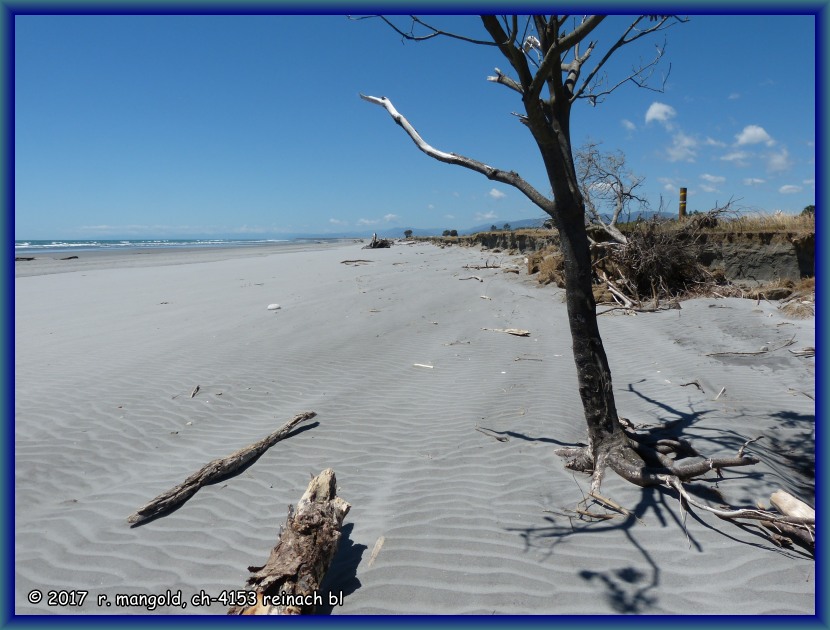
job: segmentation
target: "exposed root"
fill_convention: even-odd
[[[595,452],[590,446],[556,450],[557,455],[570,458],[566,465],[570,469],[591,473],[590,496],[600,504],[627,516],[633,515],[599,493],[606,469],[609,468],[628,481],[642,487],[661,486],[678,491],[681,517],[685,523],[685,511],[692,507],[712,513],[725,520],[747,520],[761,522],[775,544],[786,544],[793,539],[812,551],[815,539],[815,517],[774,512],[763,508],[720,509],[695,500],[686,490],[684,484],[713,471],[720,475],[722,469],[759,464],[759,458],[745,453],[746,446],[762,438],[747,439],[734,457],[703,458],[688,441],[680,439],[654,439],[626,427],[622,439],[612,438]],[[608,517],[591,512],[582,515],[598,518]]]

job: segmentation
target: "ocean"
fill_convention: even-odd
[[[300,244],[305,243],[325,243],[343,239],[311,238],[299,238],[295,239],[132,239],[97,240],[93,239],[71,240],[15,240],[15,255],[19,256],[40,253],[60,253],[85,251],[118,250],[158,248],[189,248],[244,247],[290,243]]]

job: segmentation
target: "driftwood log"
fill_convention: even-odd
[[[287,521],[281,530],[277,544],[272,550],[265,565],[248,567],[252,574],[246,582],[256,595],[256,602],[249,605],[232,606],[228,611],[228,615],[288,615],[313,614],[316,606],[324,603],[319,588],[337,550],[341,534],[342,523],[351,506],[336,494],[336,479],[334,471],[330,467],[313,478],[297,505],[296,510],[289,506]]]
[[[288,436],[297,424],[316,416],[315,412],[309,411],[298,414],[276,431],[259,441],[236,451],[229,456],[211,461],[189,477],[182,483],[155,498],[126,519],[134,527],[148,520],[168,512],[184,503],[203,486],[223,479],[249,464],[276,443]]]

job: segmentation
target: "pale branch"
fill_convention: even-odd
[[[533,76],[528,65],[528,59],[523,52],[521,48],[514,45],[514,41],[507,35],[496,17],[492,15],[481,15],[480,18],[484,27],[488,32],[494,42],[499,42],[498,47],[503,56],[507,59],[517,74],[519,80],[518,82],[525,91],[530,86],[533,80]]]
[[[567,72],[567,77],[565,81],[565,87],[572,93],[581,73],[582,67],[592,53],[596,45],[596,42],[590,42],[588,48],[584,54],[579,54],[578,45],[574,50],[574,60],[567,65],[563,64],[562,71]]]
[[[815,525],[815,517],[800,517],[774,513],[767,510],[748,508],[729,510],[718,509],[696,501],[684,488],[680,479],[675,476],[663,475],[663,480],[666,486],[674,488],[686,502],[698,508],[712,513],[723,519],[732,520],[739,519],[756,520],[777,523],[805,526]]]
[[[183,504],[203,486],[214,483],[229,476],[243,468],[260,456],[272,446],[288,436],[297,424],[316,416],[315,412],[309,411],[298,414],[273,433],[260,440],[225,457],[213,460],[191,475],[183,482],[155,498],[127,518],[128,522],[134,526],[166,513]]]
[[[412,126],[406,118],[397,111],[390,100],[385,97],[377,97],[360,94],[361,98],[366,101],[383,107],[397,124],[402,127],[421,151],[438,161],[463,167],[485,175],[488,179],[510,185],[521,192],[536,205],[553,217],[557,209],[555,202],[545,197],[515,172],[504,171],[467,157],[452,153],[441,151],[428,144]]]
[[[524,92],[523,88],[513,79],[503,74],[499,68],[495,68],[496,76],[488,76],[486,80],[498,83],[506,86],[521,94],[525,93]]]

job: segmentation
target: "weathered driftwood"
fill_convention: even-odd
[[[271,551],[269,558],[265,565],[248,567],[252,574],[246,582],[256,594],[256,604],[233,606],[228,611],[228,615],[286,615],[313,614],[316,604],[323,603],[319,588],[337,550],[341,534],[342,522],[352,506],[341,498],[336,496],[336,479],[334,471],[328,468],[312,479],[294,511],[290,505],[286,523],[281,530],[277,544]]]
[[[391,241],[384,239],[378,239],[377,235],[373,234],[372,238],[369,244],[363,247],[362,249],[391,248]]]
[[[807,504],[801,501],[792,495],[782,490],[778,490],[770,496],[770,502],[778,511],[787,516],[804,519],[815,519],[815,510]],[[815,548],[815,527],[808,525],[792,525],[784,523],[768,523],[764,522],[763,525],[774,532],[778,532],[782,536],[799,542],[813,552]],[[781,542],[781,536],[774,539]]]
[[[807,504],[788,493],[782,490],[778,490],[771,495],[770,502],[779,512],[788,516],[804,518],[815,518],[815,510]]]
[[[187,501],[203,486],[224,478],[248,464],[290,433],[298,423],[317,416],[315,412],[309,411],[298,414],[275,432],[253,444],[238,450],[226,457],[213,460],[191,475],[185,481],[157,497],[128,517],[127,521],[134,526],[167,512]]]

